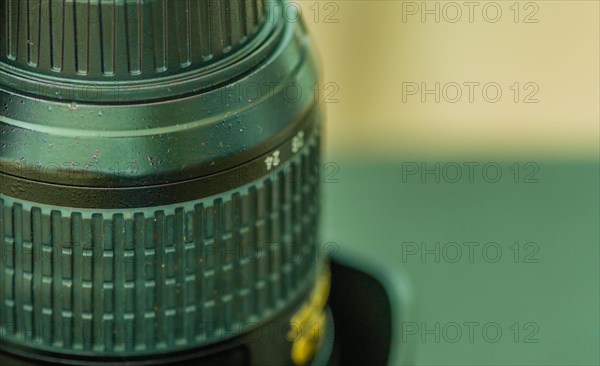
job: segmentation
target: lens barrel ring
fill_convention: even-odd
[[[59,80],[72,84],[109,84],[146,81],[171,77],[201,70],[213,72],[221,60],[253,43],[264,41],[264,35],[258,35],[267,23],[265,0],[205,0],[171,1],[167,0],[83,1],[78,0],[64,2],[7,0],[0,3],[0,23],[4,25],[5,35],[0,38],[0,67],[26,78],[31,77],[49,82]]]
[[[139,354],[196,347],[225,339],[243,324],[265,321],[297,299],[313,281],[320,262],[316,238],[319,212],[319,179],[318,175],[319,137],[317,132],[294,158],[257,182],[232,191],[183,204],[130,210],[79,210],[41,205],[0,196],[0,246],[2,250],[0,293],[0,338],[32,348],[66,353]],[[295,175],[289,175],[290,166],[294,166]]]
[[[280,0],[190,0],[186,1],[152,0],[97,1],[39,2],[20,0],[8,0],[0,3],[0,23],[6,24],[6,37],[0,37],[0,77],[7,88],[26,94],[51,100],[117,104],[126,99],[127,104],[184,97],[227,83],[236,77],[240,77],[248,70],[259,66],[261,61],[270,55],[281,34],[283,22]]]

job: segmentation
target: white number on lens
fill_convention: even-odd
[[[304,145],[304,133],[305,132],[301,131],[292,139],[292,153],[297,153]]]
[[[268,156],[265,160],[266,166],[267,166],[267,170],[271,170],[272,168],[277,167],[280,163],[279,154],[280,156],[280,151],[278,150],[274,152],[273,153],[273,154]]]

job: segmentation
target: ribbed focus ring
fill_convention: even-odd
[[[78,79],[88,81],[114,81],[141,80],[177,74],[204,67],[219,60],[248,43],[265,21],[265,0],[61,0],[57,1],[35,0],[2,0],[0,4],[0,62],[26,71],[69,79]]]
[[[100,352],[105,356],[150,353],[162,350],[188,348],[229,337],[251,323],[261,322],[297,300],[312,283],[319,262],[316,242],[319,206],[318,141],[316,137],[290,163],[254,184],[207,199],[174,206],[126,211],[60,209],[16,200],[0,194],[0,247],[2,254],[0,267],[0,340],[33,348],[76,354]]]

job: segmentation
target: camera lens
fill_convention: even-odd
[[[196,363],[206,365],[308,364],[323,348],[327,319],[328,269],[318,247],[320,137],[323,116],[314,94],[319,78],[312,47],[295,7],[281,0],[69,0],[63,1],[4,0],[0,4],[0,364],[40,365],[49,363],[158,365]]]

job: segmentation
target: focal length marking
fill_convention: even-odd
[[[159,185],[136,187],[112,188],[69,186],[30,180],[6,173],[0,172],[0,193],[14,198],[43,204],[94,209],[104,208],[117,209],[136,208],[158,206],[189,201],[190,197],[203,198],[231,190],[263,178],[276,169],[287,163],[298,159],[299,154],[309,154],[319,142],[320,137],[318,121],[310,117],[300,131],[292,138],[267,155],[259,157],[243,165],[219,173],[185,181]],[[297,152],[293,153],[299,146],[303,146]]]
[[[272,154],[268,155],[265,161],[267,171],[271,171],[274,168],[279,166],[281,162],[280,156],[282,151],[276,149]],[[304,131],[300,131],[297,135],[292,138],[291,143],[291,150],[292,154],[298,153],[304,145]]]

